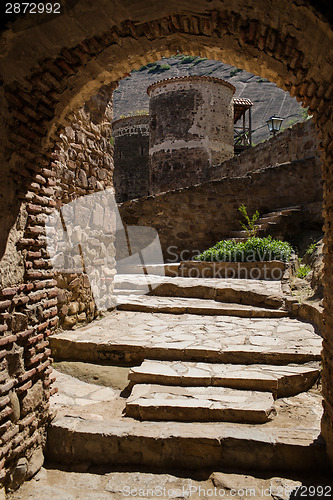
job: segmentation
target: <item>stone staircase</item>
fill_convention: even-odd
[[[295,217],[300,213],[301,209],[299,206],[294,206],[295,207],[282,208],[277,211],[267,213],[261,216],[256,222],[255,226],[257,230],[257,236],[262,237],[270,235],[278,239],[284,240],[283,232],[284,233],[283,227],[284,228],[287,220],[289,229],[290,229],[291,220],[290,219]],[[239,231],[232,231],[228,234],[230,239],[236,239],[241,241],[247,239],[247,235],[245,230],[241,230]]]
[[[59,361],[78,362],[129,366],[128,387],[121,392],[110,393],[101,388],[94,391],[87,387],[85,396],[82,384],[76,395],[75,380],[68,381],[66,386],[74,386],[73,395],[59,393],[53,397],[52,404],[60,411],[49,430],[49,459],[59,462],[79,462],[189,468],[231,466],[243,468],[294,470],[301,464],[303,469],[323,466],[325,459],[323,443],[319,437],[320,431],[321,399],[319,394],[306,392],[314,385],[320,374],[321,339],[310,325],[288,317],[281,282],[234,279],[196,278],[161,275],[160,267],[148,276],[141,274],[117,275],[115,285],[118,303],[117,310],[100,320],[78,330],[61,332],[49,338],[54,358]],[[309,417],[309,399],[315,412]],[[176,272],[173,266],[166,274]],[[300,423],[300,410],[304,418]]]

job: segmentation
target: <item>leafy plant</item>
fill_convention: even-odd
[[[258,229],[255,224],[258,219],[259,219],[260,215],[258,210],[257,209],[250,219],[249,215],[248,215],[246,206],[243,203],[238,209],[246,220],[246,223],[239,221],[240,224],[242,228],[246,231],[247,237],[255,237],[257,233]]]
[[[229,76],[232,77],[236,75],[237,74],[242,71],[242,69],[236,68],[235,69],[230,71]]]
[[[296,276],[299,278],[305,278],[310,271],[311,271],[311,267],[309,265],[301,264],[297,272]]]
[[[312,242],[307,248],[305,252],[305,254],[311,256],[315,250],[316,248],[316,242]]]
[[[114,145],[114,141],[115,141],[113,136],[112,135],[110,139],[110,143],[113,147]]]
[[[191,65],[189,69],[193,68],[194,67],[198,64],[207,60],[208,59],[204,57],[204,58],[197,57],[194,61],[192,65]]]
[[[152,74],[161,73],[170,69],[172,67],[168,64],[155,64],[155,65],[151,67],[148,71],[148,73]]]
[[[197,57],[198,56],[185,56],[181,59],[180,64],[186,64],[193,63]]]
[[[302,110],[302,115],[301,115],[303,120],[306,121],[312,118],[313,115],[308,113],[308,109],[309,109],[307,106],[306,108]]]
[[[263,238],[253,237],[244,242],[238,242],[234,240],[223,240],[217,243],[212,247],[206,250],[199,255],[195,257],[195,260],[215,262],[247,262],[266,261],[277,260],[288,261],[294,251],[291,245],[287,242],[274,239],[270,236]]]

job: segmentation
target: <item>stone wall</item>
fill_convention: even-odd
[[[222,177],[240,176],[263,167],[272,166],[292,161],[301,160],[308,158],[315,158],[318,165],[318,174],[321,175],[319,168],[320,162],[319,149],[319,143],[314,124],[311,119],[304,122],[298,123],[273,137],[267,141],[252,148],[246,150],[232,159],[228,161],[209,169],[208,175],[210,180],[219,179]]]
[[[286,163],[272,167],[266,167],[239,177],[225,177],[219,180],[207,182],[203,184],[126,202],[120,205],[120,212],[124,223],[151,226],[158,231],[165,260],[171,262],[182,260],[190,260],[197,254],[228,235],[233,230],[240,230],[238,207],[244,202],[250,214],[258,209],[263,214],[282,208],[301,205],[303,209],[291,231],[295,234],[301,226],[305,227],[313,221],[314,225],[321,225],[322,185],[320,170],[320,165],[315,157]]]
[[[112,125],[112,135],[114,139],[114,173],[113,180],[116,198],[116,202],[121,202],[149,195],[149,116],[134,116],[116,120]]]
[[[113,147],[111,143],[112,98],[113,86],[101,88],[98,94],[77,111],[71,114],[71,125],[67,126],[61,136],[61,142],[57,143],[54,159],[56,178],[56,199],[58,208],[81,197],[102,191],[113,186]],[[65,328],[71,328],[78,324],[91,321],[98,315],[91,289],[89,277],[85,274],[68,273],[57,271],[56,276],[58,291],[59,326]],[[81,216],[69,230],[80,233],[88,227],[90,214],[85,214],[86,210],[81,206]]]
[[[197,184],[209,179],[207,168],[212,167],[233,156],[234,152],[234,143],[233,96],[235,89],[231,84],[217,78],[190,76],[164,80],[151,85],[147,90],[150,97],[149,106],[150,128],[149,151],[150,173],[150,193],[154,194]]]

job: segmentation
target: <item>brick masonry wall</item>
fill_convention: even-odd
[[[282,164],[278,166],[259,169],[244,176],[228,177],[198,185],[126,202],[120,205],[120,211],[124,223],[151,226],[158,231],[165,259],[170,262],[180,260],[188,260],[195,255],[228,235],[230,231],[240,229],[238,208],[243,202],[252,214],[257,208],[262,214],[282,208],[298,205],[303,206],[303,217],[297,220],[298,225],[308,223],[320,224],[320,212],[322,200],[322,188],[320,166],[315,159],[310,158]]]
[[[90,321],[95,317],[96,311],[87,275],[78,275],[55,272],[50,261],[46,245],[45,218],[56,208],[86,194],[91,194],[112,185],[113,149],[109,141],[112,128],[101,122],[101,115],[111,117],[112,107],[108,105],[113,91],[105,88],[82,108],[71,115],[72,124],[63,131],[52,155],[52,160],[45,160],[45,166],[36,165],[34,174],[23,168],[21,172],[21,184],[27,188],[25,195],[18,192],[19,206],[15,212],[16,220],[10,229],[8,238],[3,243],[3,257],[0,262],[0,277],[1,281],[0,296],[0,374],[2,385],[0,391],[0,481],[4,481],[7,487],[16,488],[21,481],[30,477],[40,468],[43,462],[43,448],[46,438],[45,427],[49,418],[49,397],[57,388],[51,388],[51,354],[48,337],[59,326],[72,326],[80,322]]]
[[[0,290],[0,329],[1,333],[0,374],[2,384],[0,394],[0,479],[14,488],[25,478],[31,477],[41,466],[43,462],[42,448],[46,440],[45,427],[49,417],[49,397],[55,389],[51,389],[50,366],[51,362],[48,338],[57,323],[57,284],[47,256],[45,245],[45,231],[43,226],[46,214],[50,213],[55,207],[55,171],[47,166],[42,168],[31,178],[26,171],[21,172],[25,177],[28,189],[25,195],[20,197],[19,216],[10,233],[5,254],[13,249],[14,263],[19,262],[16,271],[7,273],[7,262],[5,258],[2,276],[2,286]]]

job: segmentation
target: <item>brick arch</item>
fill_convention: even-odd
[[[71,112],[75,111],[94,95],[102,85],[111,85],[132,69],[178,51],[224,61],[269,79],[298,99],[314,116],[322,149],[323,175],[325,183],[325,250],[326,254],[325,287],[326,326],[324,345],[324,367],[323,386],[325,401],[325,415],[323,421],[323,433],[330,446],[330,453],[333,461],[333,395],[330,388],[333,381],[333,258],[333,242],[332,107],[333,86],[332,81],[332,70],[329,63],[333,34],[324,14],[316,12],[308,2],[293,2],[282,0],[279,4],[258,0],[255,7],[250,0],[224,0],[222,10],[218,2],[192,1],[190,13],[187,2],[182,0],[174,7],[161,6],[158,12],[147,2],[135,2],[132,12],[124,7],[104,20],[96,14],[92,24],[86,19],[88,37],[84,39],[73,23],[73,32],[69,33],[70,20],[61,28],[61,18],[57,29],[59,40],[52,48],[45,42],[44,47],[36,49],[36,56],[30,52],[30,61],[22,61],[22,67],[12,74],[3,65],[7,62],[12,69],[9,59],[18,38],[8,42],[8,56],[0,63],[3,73],[4,116],[6,127],[3,131],[3,161],[17,180],[13,189],[28,205],[28,223],[19,244],[31,258],[32,266],[27,268],[22,285],[17,290],[5,292],[14,300],[23,302],[32,289],[30,285],[43,280],[51,282],[42,289],[49,302],[46,314],[38,317],[32,330],[18,331],[21,344],[27,353],[30,369],[21,374],[16,388],[19,394],[25,391],[31,380],[35,383],[40,373],[46,391],[42,403],[46,410],[49,391],[48,367],[49,353],[46,342],[37,353],[30,347],[39,334],[43,343],[56,323],[52,295],[52,271],[48,269],[33,256],[37,239],[43,232],[40,214],[55,205],[53,161],[52,155],[58,139],[70,117]],[[47,37],[47,23],[39,28],[39,33]],[[24,33],[24,43],[29,39],[29,33]],[[44,424],[41,416],[38,424],[41,429]],[[32,49],[37,45],[31,38]],[[30,436],[37,442],[36,434]],[[10,346],[17,341],[12,338]]]

